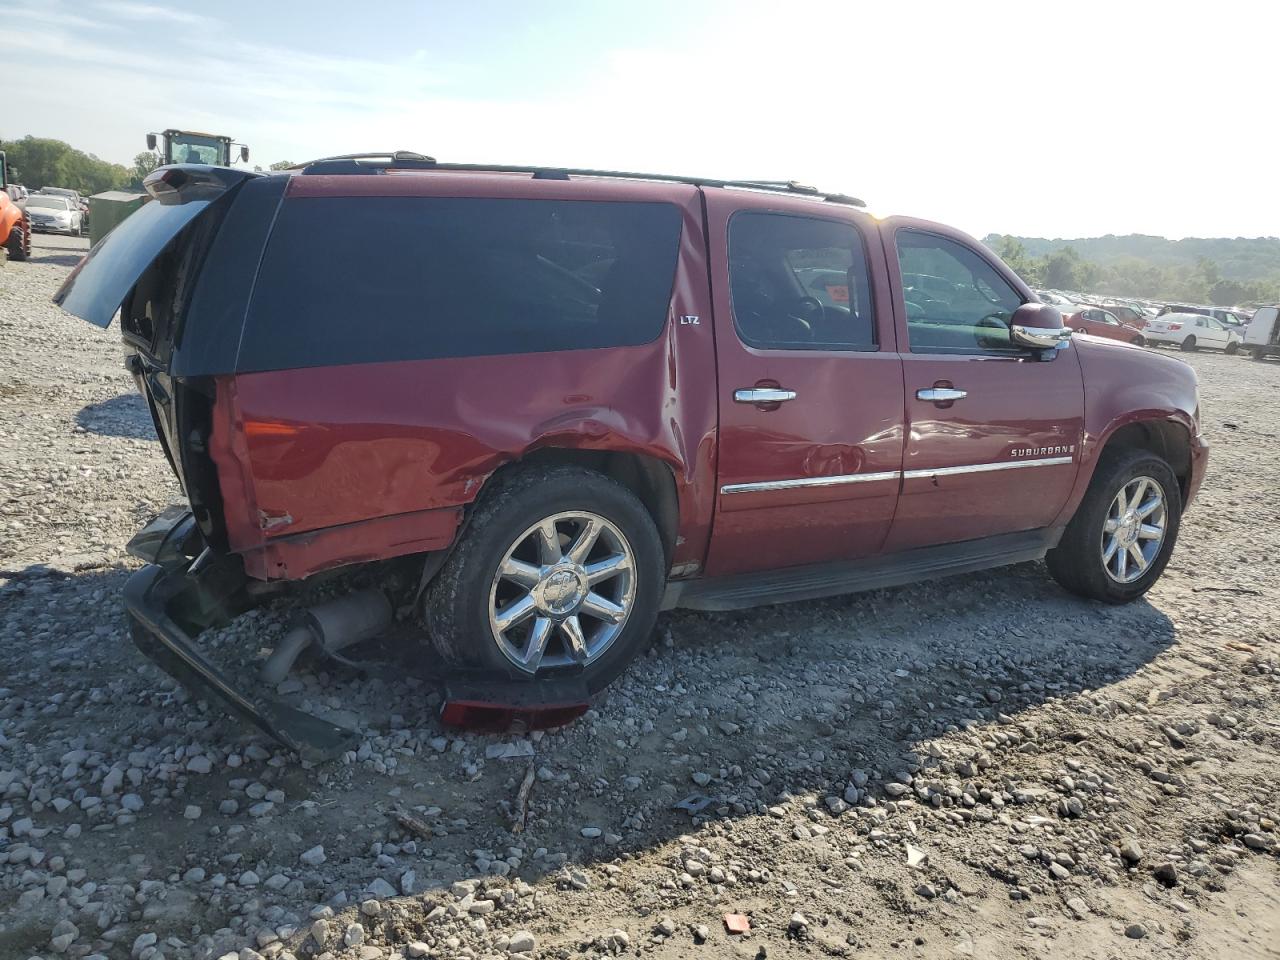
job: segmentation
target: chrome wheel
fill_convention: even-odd
[[[1159,553],[1165,537],[1167,513],[1163,487],[1150,477],[1143,476],[1127,481],[1111,502],[1101,535],[1101,552],[1104,568],[1111,579],[1120,583],[1131,583],[1145,574]]]
[[[524,530],[504,554],[492,581],[489,594],[489,623],[493,637],[503,655],[521,671],[535,675],[539,670],[572,665],[586,666],[601,657],[624,629],[635,599],[635,559],[631,546],[617,526],[597,514],[576,511],[555,514]]]

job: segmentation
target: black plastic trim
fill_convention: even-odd
[[[124,601],[130,618],[132,636],[139,650],[199,696],[211,692],[224,701],[234,712],[274,739],[293,750],[304,760],[319,761],[336,758],[359,742],[359,734],[296,709],[272,697],[252,698],[237,690],[223,673],[197,650],[188,634],[169,613],[170,604],[181,600],[183,593],[195,583],[180,573],[176,577],[157,565],[146,565],[125,582]]]
[[[259,265],[278,212],[288,177],[259,177],[244,183],[235,197],[208,251],[190,302],[187,307],[171,360],[170,373],[175,379],[228,374],[234,372],[246,316]]]
[[[580,168],[468,163],[446,163],[421,155],[402,151],[394,152],[344,155],[317,159],[302,166],[301,175],[378,175],[390,170],[411,170],[529,174],[538,179],[568,180],[574,177],[625,179],[687,184],[698,187],[751,189],[804,196],[839,204],[865,208],[865,203],[858,198],[835,192],[828,192],[794,181],[748,180],[724,180],[676,175]]]
[[[858,560],[696,580],[669,582],[662,609],[682,608],[709,611],[730,611],[771,604],[808,600],[903,585],[939,577],[1039,559],[1060,540],[1062,528],[1043,529],[924,548]]]

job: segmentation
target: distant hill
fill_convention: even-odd
[[[1131,258],[1162,267],[1195,267],[1201,258],[1215,262],[1222,278],[1245,282],[1262,281],[1280,274],[1280,237],[1242,238],[1188,238],[1177,241],[1155,236],[1134,234],[1122,236],[1109,235],[1100,237],[1075,239],[1055,239],[1016,237],[1029,257],[1040,258],[1067,247],[1073,249],[1081,259],[1104,265],[1112,265]],[[994,247],[1003,235],[991,234],[983,241]]]

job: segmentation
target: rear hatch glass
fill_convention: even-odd
[[[107,327],[127,295],[147,268],[173,239],[230,188],[253,174],[237,171],[196,168],[179,187],[159,191],[157,199],[147,202],[100,241],[80,263],[54,296],[54,302],[70,313],[99,327]],[[168,168],[170,178],[186,172],[186,168]],[[152,174],[148,179],[149,189],[153,189]]]
[[[168,207],[154,201],[147,203],[125,220],[84,259],[53,299],[67,311],[99,327],[107,327],[127,294],[145,270],[175,236],[207,208],[210,201],[198,201]]]

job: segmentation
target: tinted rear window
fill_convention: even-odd
[[[666,320],[679,244],[681,212],[671,204],[452,198],[305,198],[286,201],[274,228],[256,286],[238,364],[240,370],[263,370],[336,364],[585,349],[646,343],[657,337]]]

